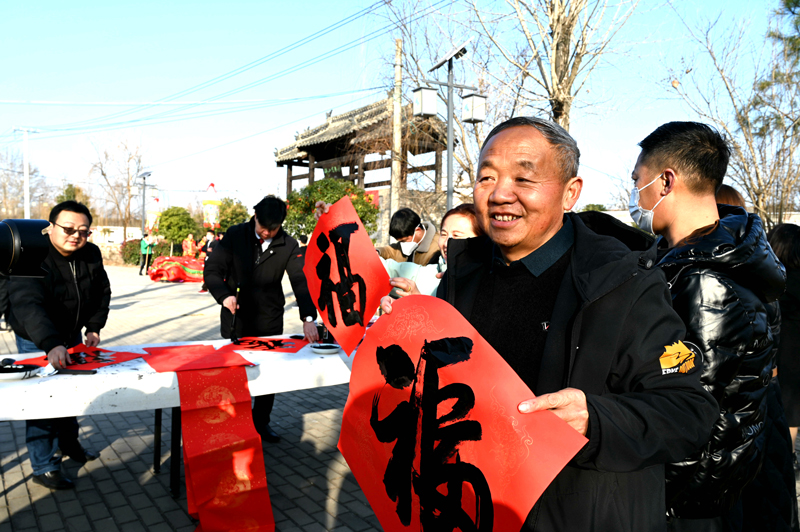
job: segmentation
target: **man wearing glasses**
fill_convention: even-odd
[[[99,332],[105,326],[108,315],[111,292],[109,280],[103,266],[102,256],[98,247],[88,241],[92,217],[86,205],[73,201],[65,201],[55,206],[50,213],[50,251],[42,266],[47,272],[43,278],[10,278],[8,285],[10,302],[9,322],[15,333],[18,353],[45,352],[50,363],[58,370],[73,362],[66,350],[82,342],[82,332],[85,328],[85,345],[95,348],[100,342]],[[97,454],[82,447],[78,440],[78,423],[76,417],[26,420],[26,441],[33,471],[33,481],[51,489],[74,489],[74,483],[61,473],[60,465],[63,455],[82,464],[97,458]],[[60,448],[62,455],[55,455]]]

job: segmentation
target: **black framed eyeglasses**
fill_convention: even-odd
[[[81,230],[70,227],[64,227],[59,224],[55,223],[53,224],[61,228],[67,236],[71,236],[77,232],[81,238],[87,238],[92,235],[92,230]]]

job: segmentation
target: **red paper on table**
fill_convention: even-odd
[[[389,277],[375,249],[348,196],[345,196],[330,207],[329,213],[321,215],[307,246],[304,271],[311,296],[325,325],[348,356],[363,338],[367,324],[379,306],[381,297],[389,293],[392,287],[389,283]]]
[[[252,366],[253,364],[245,359],[240,355],[232,351],[218,350],[209,345],[183,345],[178,346],[143,348],[151,355],[143,358],[157,372],[183,371],[236,366]]]
[[[267,484],[261,440],[253,425],[250,396],[245,369],[241,367],[223,368],[177,372],[181,403],[181,418],[188,512],[201,521],[196,531],[211,532],[274,532],[275,526]]]
[[[232,351],[236,350],[243,351],[269,351],[295,353],[309,343],[303,339],[246,337],[238,340],[238,342],[227,344],[219,348],[218,351]]]
[[[68,349],[68,352],[73,363],[66,366],[69,368],[87,370],[95,369],[116,364],[137,358],[142,358],[143,355],[134,353],[124,352],[116,352],[94,347],[90,348],[83,344],[78,345]],[[41,356],[17,361],[16,364],[30,364],[42,367],[46,366],[48,362],[46,356]]]
[[[394,302],[392,313],[382,317],[369,330],[353,361],[348,400],[344,409],[339,448],[385,531],[493,530],[498,531],[519,531],[528,513],[547,486],[588,440],[549,411],[522,415],[516,407],[523,400],[532,398],[532,393],[505,361],[451,305],[430,296],[410,296]]]

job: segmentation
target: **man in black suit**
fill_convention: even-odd
[[[239,338],[247,336],[270,336],[282,334],[285,299],[281,282],[285,271],[288,275],[299,307],[305,339],[312,342],[319,341],[315,322],[317,313],[309,293],[304,273],[302,256],[297,242],[281,228],[286,215],[286,203],[271,194],[262,199],[254,208],[255,214],[249,221],[232,227],[227,231],[225,239],[218,242],[205,264],[204,275],[205,284],[212,295],[221,306],[221,335],[225,338]],[[269,426],[271,412],[274,402],[274,394],[256,397],[253,411],[254,425],[265,441],[276,443],[281,438]]]

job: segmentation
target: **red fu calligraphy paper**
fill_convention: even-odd
[[[184,460],[189,513],[201,521],[196,531],[209,532],[274,532],[275,528],[267,484],[261,440],[253,425],[250,396],[245,369],[241,367],[222,368],[178,372],[181,403]]]
[[[249,366],[254,365],[233,351],[216,350],[212,345],[182,345],[175,346],[152,348],[144,348],[151,356],[144,357],[145,361],[157,372],[183,371],[236,366]]]
[[[69,349],[68,352],[73,363],[66,366],[69,368],[87,370],[95,369],[111,365],[143,357],[139,354],[126,352],[116,352],[103,349],[96,347],[91,348],[83,344],[80,344]],[[46,356],[38,357],[17,361],[17,364],[31,364],[43,367],[47,365],[48,361]]]
[[[226,344],[218,349],[219,352],[226,351],[269,351],[295,353],[309,343],[302,339],[245,337],[240,339],[235,343]]]
[[[348,355],[353,351],[364,336],[367,324],[379,305],[381,297],[389,293],[391,289],[388,276],[349,198],[345,197],[331,206],[327,214],[323,214],[317,224],[307,247],[304,271],[311,296],[325,325]]]
[[[403,531],[475,530],[504,532],[519,530],[534,503],[559,472],[585,443],[586,439],[549,411],[520,415],[516,405],[533,396],[529,388],[457,310],[442,300],[427,296],[411,296],[394,302],[392,314],[381,317],[368,333],[354,358],[348,400],[344,410],[339,447],[386,532]]]

